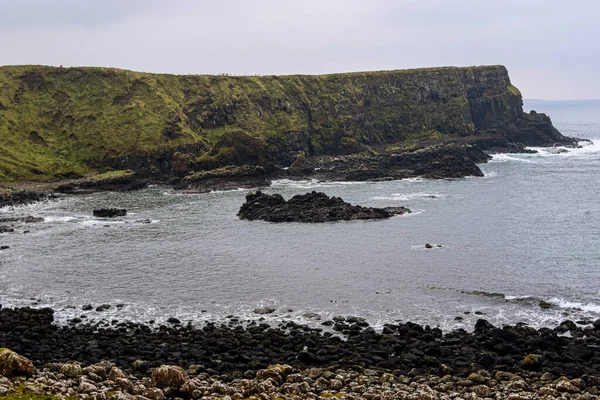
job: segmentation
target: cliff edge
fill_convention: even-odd
[[[521,93],[511,83],[504,66],[453,67],[324,75],[255,76],[163,75],[104,68],[61,68],[41,66],[0,66],[0,181],[61,179],[81,177],[91,172],[115,169],[131,169],[143,175],[165,178],[232,165],[289,166],[301,152],[309,158],[326,155],[392,152],[451,141],[471,144],[482,149],[508,149],[526,145],[545,145],[572,143],[573,139],[562,137],[545,114],[523,113]]]

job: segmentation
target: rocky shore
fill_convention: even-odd
[[[212,398],[276,398],[316,398],[339,397],[354,399],[415,398],[424,399],[447,398],[502,398],[525,399],[548,398],[596,398],[600,372],[600,321],[583,325],[568,321],[555,328],[532,329],[526,326],[495,327],[483,319],[478,321],[473,332],[461,330],[445,333],[436,328],[409,323],[386,324],[381,332],[376,331],[363,319],[356,317],[339,317],[323,322],[323,328],[312,328],[288,322],[273,326],[264,323],[246,322],[233,318],[219,325],[210,323],[196,327],[171,317],[167,325],[145,324],[117,321],[88,324],[77,318],[67,326],[54,326],[52,309],[0,309],[0,347],[10,349],[30,361],[15,375],[26,375],[30,378],[16,378],[0,363],[0,395],[28,391],[32,393],[54,393],[85,398],[131,398],[134,394],[154,399],[163,397]],[[172,366],[168,373],[161,365]]]

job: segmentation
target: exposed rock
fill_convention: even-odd
[[[219,190],[230,190],[240,188],[252,188],[269,186],[270,182],[267,177],[267,172],[263,167],[253,166],[227,166],[221,168],[189,174],[182,179],[179,183],[174,186],[177,190],[185,190],[202,193]]]
[[[128,170],[118,170],[100,174],[94,175],[71,182],[63,184],[57,187],[57,192],[72,194],[85,194],[100,191],[129,191],[142,189],[148,186],[147,180],[139,179],[134,171]]]
[[[270,314],[276,311],[276,309],[271,307],[259,307],[261,308],[256,308],[254,309],[254,313],[262,315],[269,314]]]
[[[403,207],[377,208],[370,208],[359,206],[353,206],[345,202],[340,197],[330,197],[323,193],[312,192],[304,195],[296,195],[286,202],[280,194],[267,195],[259,191],[247,195],[246,200],[238,213],[239,219],[256,220],[262,220],[272,222],[322,222],[346,220],[383,219],[411,211]]]
[[[288,170],[288,174],[294,176],[307,176],[313,174],[315,171],[314,167],[306,158],[304,153],[299,153],[295,161],[291,164]]]
[[[35,368],[32,362],[28,359],[7,348],[0,348],[0,375],[7,377],[20,376],[31,376],[35,372]]]
[[[162,388],[168,388],[172,389],[177,390],[189,379],[187,374],[184,369],[178,366],[166,365],[162,365],[154,370],[151,375],[152,379],[152,384],[157,387]]]
[[[111,208],[107,209],[97,209],[93,210],[93,214],[95,217],[102,218],[112,218],[120,216],[125,216],[127,213],[126,209],[122,209]]]

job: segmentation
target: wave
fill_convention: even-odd
[[[408,194],[394,193],[388,196],[377,196],[371,197],[371,200],[377,200],[400,201],[407,201],[417,199],[423,199],[427,200],[436,199],[442,199],[448,196],[444,194],[430,193],[424,193],[420,192],[418,193],[410,193]]]
[[[569,300],[558,297],[544,297],[529,295],[508,295],[503,293],[480,291],[460,291],[460,293],[484,297],[501,300],[508,303],[526,306],[532,306],[548,308],[556,308],[565,310],[586,312],[587,313],[600,314],[600,304],[589,302],[585,303],[580,301]]]
[[[291,187],[296,188],[307,189],[321,187],[343,186],[350,185],[362,185],[371,183],[375,182],[361,181],[322,181],[314,179],[310,180],[298,180],[281,179],[277,180],[274,180],[271,185],[273,187]]]
[[[516,162],[531,163],[535,163],[535,161],[528,159],[531,157],[536,155],[532,154],[510,154],[500,153],[492,155],[492,159],[488,163],[495,163]]]

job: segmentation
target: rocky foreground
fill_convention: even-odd
[[[270,195],[257,191],[246,196],[246,202],[242,205],[238,213],[239,219],[252,220],[262,220],[270,222],[306,222],[311,223],[356,220],[384,219],[410,212],[408,208],[400,207],[375,208],[350,205],[338,197],[330,197],[323,193],[314,191],[303,195],[296,195],[286,201],[281,195],[277,194]]]
[[[596,399],[600,372],[600,322],[584,325],[566,321],[554,329],[544,328],[538,330],[522,326],[495,327],[484,320],[478,321],[473,332],[460,330],[444,334],[440,329],[408,323],[386,325],[382,332],[376,332],[362,319],[355,317],[338,317],[324,323],[325,329],[310,328],[290,322],[274,327],[253,322],[243,323],[231,318],[226,325],[207,324],[201,327],[182,324],[173,317],[167,325],[158,326],[116,321],[84,325],[79,318],[69,326],[54,326],[52,309],[0,309],[0,345],[18,354],[0,349],[0,395],[15,393],[50,393],[94,399],[143,397],[152,399],[173,398],[307,398],[388,399],[399,398],[422,399],[462,399],[495,398],[524,399],[551,398]]]

